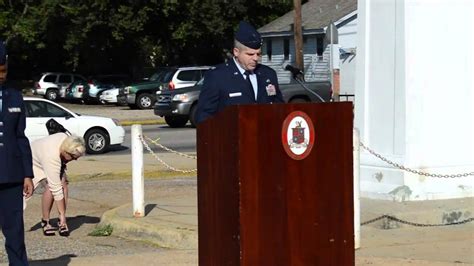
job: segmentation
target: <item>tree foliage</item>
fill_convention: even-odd
[[[13,69],[21,71],[24,76],[43,71],[75,71],[85,74],[90,74],[110,72],[134,73],[145,67],[164,65],[213,64],[221,62],[231,47],[234,32],[240,20],[246,20],[258,27],[262,26],[292,9],[292,1],[249,0],[187,0],[85,0],[81,1],[69,0],[0,0],[0,38],[6,40],[10,53],[10,73],[14,75]]]

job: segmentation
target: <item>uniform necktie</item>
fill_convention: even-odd
[[[0,147],[3,146],[3,138],[2,140],[3,134],[3,114],[2,105],[3,89],[1,84],[0,86]]]
[[[246,80],[248,84],[254,98],[255,100],[256,98],[256,93],[254,88],[250,79],[250,75],[253,73],[247,70],[244,73],[245,77],[246,75]]]
[[[0,85],[0,114],[2,111],[2,98],[3,90],[2,85]]]

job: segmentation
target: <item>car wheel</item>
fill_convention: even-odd
[[[86,150],[88,154],[98,154],[103,153],[107,150],[110,143],[110,140],[108,135],[106,131],[101,129],[91,129],[86,132],[84,138],[86,146]]]
[[[105,102],[105,101],[101,99],[102,92],[101,92],[99,93],[98,93],[96,97],[98,102],[103,105],[104,105],[108,102]]]
[[[48,89],[45,95],[45,98],[49,100],[54,101],[58,98],[58,91],[55,89]]]
[[[126,101],[127,100],[117,98],[117,100],[116,105],[119,106],[126,106],[128,105]]]
[[[181,127],[185,126],[188,120],[188,117],[186,116],[165,116],[165,121],[170,127],[175,128]]]
[[[136,101],[136,104],[139,109],[150,109],[152,108],[155,101],[155,99],[152,95],[147,93],[144,93],[139,95]]]
[[[197,108],[197,104],[194,104],[191,108],[190,112],[189,117],[190,122],[193,127],[196,127],[196,118]]]
[[[89,96],[85,96],[83,99],[85,104],[87,105],[91,105],[94,104],[93,98],[92,98]]]

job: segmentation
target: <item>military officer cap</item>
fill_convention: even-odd
[[[239,42],[247,47],[254,49],[259,49],[262,45],[262,40],[261,36],[253,26],[248,23],[244,21],[239,22],[239,27],[235,35],[235,39]]]
[[[4,43],[1,39],[0,42],[0,65],[4,65],[6,62],[6,48]]]

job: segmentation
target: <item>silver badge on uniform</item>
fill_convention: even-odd
[[[8,108],[8,111],[11,112],[21,112],[21,108],[17,107],[11,107],[13,108]]]

